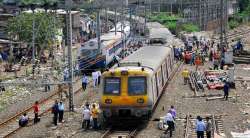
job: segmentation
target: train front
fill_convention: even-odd
[[[110,70],[103,73],[102,82],[100,104],[103,114],[106,119],[113,118],[111,119],[118,118],[144,118],[148,119],[148,118],[151,113],[152,103],[148,95],[148,87],[149,81],[148,76],[148,71],[141,67],[121,67],[113,70]]]

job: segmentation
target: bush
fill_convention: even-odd
[[[175,21],[171,21],[164,24],[165,28],[166,27],[172,32],[176,30],[176,22]]]
[[[153,22],[158,22],[162,24],[167,28],[173,33],[175,33],[176,29],[176,25],[178,20],[179,20],[180,17],[177,15],[170,15],[164,12],[159,12],[161,13],[155,13],[151,16],[149,18],[150,21]]]
[[[228,23],[230,29],[233,29],[237,27],[237,25],[238,27],[240,23],[236,20],[230,20]]]
[[[159,13],[155,14],[149,17],[149,20],[153,22],[158,22],[162,24],[164,24],[171,21],[171,22],[174,21],[176,22],[180,17],[177,15],[168,15],[167,13],[161,12]]]
[[[181,30],[188,32],[198,32],[199,31],[199,27],[196,25],[192,24],[188,23],[190,24],[185,24],[181,25]]]

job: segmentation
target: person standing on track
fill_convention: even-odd
[[[206,130],[206,126],[204,122],[200,116],[198,116],[197,119],[196,124],[196,128],[197,138],[204,138],[204,133]]]
[[[170,109],[167,114],[164,118],[164,123],[167,123],[168,127],[166,131],[163,133],[167,134],[169,130],[170,132],[170,137],[172,137],[172,132],[174,129],[174,119],[172,115]]]
[[[99,115],[98,109],[97,109],[95,104],[92,105],[91,113],[93,120],[93,129],[96,129],[94,130],[98,129],[98,125],[97,127],[98,123],[97,121],[98,117],[98,113]]]
[[[228,100],[229,92],[229,85],[227,81],[225,81],[224,88],[223,87],[224,95],[224,100]]]
[[[61,124],[63,120],[64,110],[64,105],[61,100],[59,104],[58,103],[59,115],[59,121]]]
[[[206,132],[207,138],[211,138],[212,128],[212,123],[209,117],[206,117],[206,122],[207,120],[206,127]]]
[[[185,68],[182,73],[182,74],[184,81],[184,85],[186,85],[188,81],[189,77],[189,73],[188,69]]]
[[[84,73],[82,80],[82,85],[83,91],[85,91],[87,87],[88,82],[88,78]]]
[[[99,71],[98,69],[97,74],[98,78],[97,76],[98,81],[98,85],[100,85],[101,80],[101,76],[102,74],[100,70]]]
[[[38,123],[40,120],[38,116],[39,111],[39,107],[38,102],[37,100],[33,106],[34,112],[34,124]]]
[[[53,118],[53,122],[56,127],[57,125],[58,116],[59,112],[58,102],[59,101],[55,100],[55,103],[52,108],[52,113],[54,114]]]
[[[90,111],[89,104],[85,104],[87,105],[83,108],[83,117],[82,128],[86,130],[89,129],[90,123],[91,112]]]
[[[97,85],[98,81],[98,75],[96,71],[94,71],[93,73],[92,71],[93,84],[94,89]]]

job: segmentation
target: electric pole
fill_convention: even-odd
[[[101,53],[100,49],[101,45],[100,34],[101,36],[100,25],[100,9],[97,9],[97,14],[96,18],[97,22],[97,28],[96,26],[97,31],[96,29],[97,34],[98,44],[98,53]]]
[[[32,27],[32,63],[34,66],[35,62],[35,22],[34,15],[35,15],[33,11]]]
[[[220,20],[220,46],[221,56],[224,56],[224,47],[225,47],[227,42],[226,39],[226,30],[225,30],[227,23],[226,25],[227,19],[227,11],[224,10],[227,10],[227,1],[226,4],[226,8],[224,8],[224,0],[221,0],[220,3],[221,12],[220,17],[221,15]]]
[[[68,0],[65,2],[66,12],[67,10],[66,14],[66,18],[65,16],[66,20],[67,31],[67,35],[66,39],[67,37],[68,54],[68,58],[69,74],[68,82],[69,88],[69,109],[72,113],[74,110],[74,101],[73,84],[73,69],[72,52],[72,18],[71,11],[72,1],[70,0]]]

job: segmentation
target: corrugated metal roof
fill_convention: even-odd
[[[140,62],[141,64],[141,66],[143,66],[151,68],[154,70],[155,70],[159,67],[161,62],[169,55],[171,51],[171,48],[162,46],[146,46],[139,49],[139,50],[132,54],[127,57],[121,61],[121,63],[136,62]],[[158,62],[159,60],[160,62]]]

